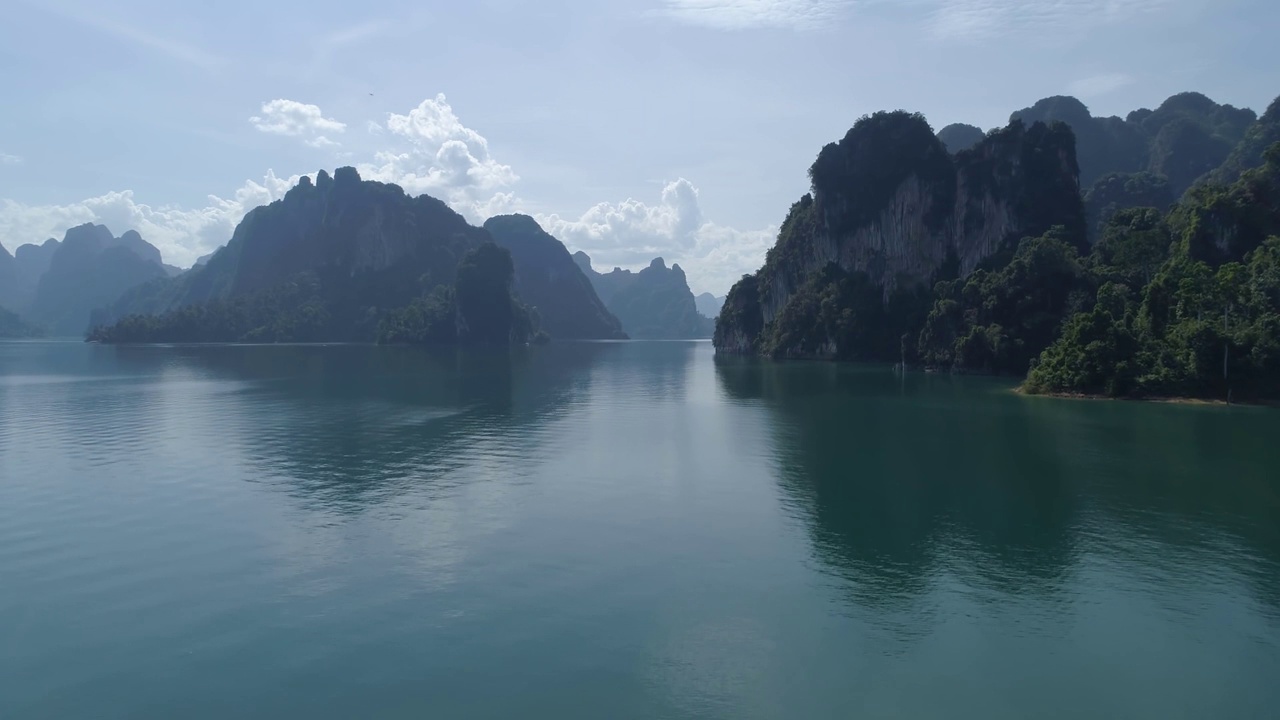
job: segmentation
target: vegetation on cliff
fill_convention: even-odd
[[[795,357],[878,360],[917,359],[917,337],[929,316],[935,283],[952,280],[985,266],[1003,267],[1013,257],[1021,237],[1042,235],[1057,225],[1058,239],[1072,248],[1084,247],[1084,213],[1076,178],[1073,137],[1067,127],[1017,124],[988,135],[975,147],[950,156],[920,115],[881,112],[860,120],[841,142],[825,146],[810,172],[813,190],[793,205],[760,271],[739,283],[729,294],[717,324],[715,342],[720,351]]]
[[[347,338],[354,331],[357,338],[372,337],[387,344],[522,344],[536,339],[536,319],[512,294],[512,263],[508,252],[488,242],[462,256],[453,286],[438,286],[403,306],[380,313],[371,311],[355,325],[334,301],[337,279],[308,271],[263,291],[186,306],[160,315],[131,315],[110,326],[95,328],[87,339],[107,343],[181,342],[321,342]]]
[[[1196,189],[1164,219],[1154,211],[1135,211],[1113,217],[1106,240],[1095,250],[1092,272],[1097,289],[1090,308],[1067,317],[1060,337],[1031,368],[1025,387],[1031,393],[1071,393],[1129,397],[1169,396],[1270,401],[1280,397],[1280,142],[1269,147],[1264,167],[1246,172],[1231,186],[1208,185]]]
[[[1272,400],[1280,397],[1280,142],[1261,153],[1263,166],[1243,169],[1232,183],[1213,182],[1197,167],[1199,180],[1177,200],[1169,175],[1144,170],[1100,176],[1080,202],[1072,142],[1060,139],[1067,127],[1014,124],[950,158],[951,183],[939,140],[920,131],[924,119],[904,113],[882,113],[860,121],[841,143],[826,146],[811,172],[814,190],[793,205],[761,270],[732,287],[716,325],[717,351],[773,356],[896,361],[949,371],[1027,375],[1027,392],[1143,397],[1162,396]],[[1176,96],[1156,111],[1134,114],[1129,121],[1176,145],[1189,123],[1218,139],[1240,135],[1236,155],[1268,130],[1248,112],[1213,104],[1201,95]],[[992,216],[1011,218],[998,244],[981,221]],[[1165,157],[1193,157],[1174,148]]]
[[[525,342],[537,337],[539,314],[568,337],[620,337],[617,321],[604,311],[588,282],[559,242],[542,232],[532,220],[495,219],[493,227],[517,253],[495,246],[488,231],[472,226],[442,202],[428,196],[409,197],[398,186],[362,180],[353,168],[339,168],[332,177],[322,171],[314,183],[305,177],[283,199],[251,211],[237,227],[230,243],[191,271],[177,278],[158,278],[134,287],[112,306],[97,313],[90,339],[108,342],[447,342],[470,343]],[[545,312],[532,312],[511,295],[524,289]]]
[[[464,256],[458,267],[456,280],[452,288],[438,286],[428,296],[416,300],[406,307],[389,313],[378,326],[378,342],[385,344],[422,344],[509,345],[543,340],[546,336],[537,329],[537,316],[514,296],[515,269],[510,252],[492,243],[486,243]]]

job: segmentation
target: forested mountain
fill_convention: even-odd
[[[514,265],[516,294],[539,314],[543,329],[554,339],[623,339],[627,337],[619,321],[605,306],[598,296],[591,282],[561,242],[544,231],[533,218],[523,215],[509,215],[491,218],[483,224],[496,243],[510,252]]]
[[[1086,106],[1075,98],[1063,96],[1047,98],[1030,107],[1013,113],[1011,118],[1027,122],[1065,122],[1076,134],[1081,186],[1087,188],[1109,173],[1133,173],[1147,171],[1166,177],[1175,196],[1180,196],[1197,180],[1222,164],[1258,117],[1253,111],[1219,104],[1199,93],[1188,92],[1172,96],[1154,110],[1142,109],[1133,111],[1124,119],[1116,117],[1093,117]]]
[[[1280,398],[1280,142],[1261,152],[1262,168],[1249,159],[1198,178],[1179,199],[1167,176],[1143,169],[1141,162],[1098,178],[1087,193],[1087,221],[1078,188],[1074,136],[1066,124],[1025,126],[1020,120],[950,158],[922,118],[904,113],[879,113],[858,122],[845,139],[824,149],[811,169],[812,191],[793,206],[762,269],[733,286],[716,325],[717,352],[898,361],[956,372],[1028,374],[1027,391],[1140,397],[1175,396],[1269,400]],[[1121,163],[1125,134],[1140,129],[1162,140],[1151,144],[1155,155],[1170,147],[1167,158],[1189,157],[1172,138],[1241,136],[1230,156],[1250,159],[1253,144],[1271,132],[1274,106],[1261,118],[1189,93],[1118,122],[1084,123]],[[1040,111],[1082,118],[1070,98],[1057,98],[1037,105]],[[1238,174],[1229,186],[1213,179]],[[1085,226],[1092,226],[1093,244],[1086,241]]]
[[[162,315],[151,322],[130,319],[127,340],[246,341],[374,341],[388,312],[404,308],[442,286],[452,288],[461,258],[490,239],[486,231],[472,226],[442,202],[429,196],[409,197],[399,186],[362,180],[354,168],[343,167],[331,176],[322,170],[314,183],[306,176],[281,199],[250,211],[237,227],[230,242],[204,264],[183,275],[137,287],[96,318],[101,326],[130,315]],[[117,340],[126,338],[120,330],[96,333],[98,339]]]
[[[160,342],[325,342],[346,328],[336,323],[331,288],[315,271],[303,271],[281,284],[241,296],[220,298],[155,315],[130,315],[112,325],[95,328],[87,338],[92,341],[112,343]],[[510,253],[489,241],[463,253],[451,285],[437,285],[428,295],[409,299],[405,306],[377,312],[376,340],[391,344],[449,344],[492,345],[523,344],[546,337],[538,331],[536,317],[514,295],[512,285],[514,278]]]
[[[92,336],[103,341],[367,341],[441,343],[525,342],[544,337],[608,339],[624,338],[618,319],[608,312],[590,282],[561,243],[524,215],[493,218],[482,228],[473,227],[443,203],[429,196],[409,197],[398,186],[361,180],[353,168],[339,168],[332,177],[322,171],[314,183],[305,178],[282,199],[248,213],[227,245],[178,278],[158,280],[133,289],[97,318],[103,329]]]
[[[668,268],[662,258],[655,258],[649,266],[637,272],[615,268],[610,273],[599,273],[592,268],[590,257],[580,251],[573,255],[574,260],[591,282],[603,303],[621,322],[622,328],[630,337],[638,339],[689,339],[710,337],[714,328],[714,322],[698,313],[693,295],[688,286],[685,274],[677,263]]]
[[[68,230],[62,242],[56,244],[47,268],[38,280],[25,315],[30,321],[45,328],[53,335],[81,335],[89,328],[91,316],[94,309],[114,300],[131,287],[166,275],[157,249],[145,241],[134,231],[129,231],[117,238],[105,226],[86,224]],[[38,265],[48,244],[36,251],[32,266]]]
[[[1107,225],[1103,239],[1082,262],[1086,271],[1079,285],[1088,295],[1079,311],[1066,317],[1058,339],[1031,368],[1026,387],[1029,391],[1127,396],[1166,396],[1280,400],[1280,143],[1274,143],[1264,154],[1264,167],[1245,171],[1231,186],[1211,184],[1196,187],[1167,215],[1148,209],[1132,209],[1116,214]]]
[[[739,281],[729,293],[716,326],[715,341],[718,351],[776,356],[857,359],[897,359],[904,351],[904,333],[919,332],[931,303],[930,289],[936,281],[968,276],[981,266],[1007,264],[1020,238],[1063,226],[1060,235],[1072,248],[1085,246],[1083,207],[1078,188],[1073,135],[1067,126],[1024,125],[1018,121],[988,135],[975,148],[950,155],[922,116],[899,111],[878,113],[860,120],[840,142],[825,146],[810,170],[812,192],[793,205],[763,268]]]

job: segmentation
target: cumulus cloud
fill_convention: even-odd
[[[741,30],[757,28],[815,29],[834,19],[842,7],[851,4],[848,0],[664,0],[662,14],[672,19],[688,24],[722,30]]]
[[[319,148],[336,146],[338,143],[328,138],[325,133],[333,134],[345,132],[346,124],[326,117],[318,106],[287,99],[276,99],[261,105],[261,115],[250,117],[249,120],[260,132],[300,138],[310,146]]]
[[[14,165],[22,163],[23,159],[19,156],[0,152],[0,165]]]
[[[159,248],[166,262],[185,267],[230,239],[234,228],[249,210],[279,198],[300,179],[300,175],[282,178],[269,171],[261,182],[248,181],[228,198],[210,195],[206,207],[191,209],[168,206],[153,206],[137,201],[132,190],[116,191],[65,205],[27,205],[8,199],[0,200],[0,238],[4,238],[6,246],[16,246],[27,242],[38,243],[49,237],[60,239],[67,229],[88,222],[102,224],[118,235],[129,229],[137,230],[144,238]]]
[[[463,125],[444,95],[440,94],[433,98],[425,100],[406,114],[389,114],[384,125],[380,127],[398,147],[376,153],[374,162],[357,165],[362,177],[398,184],[412,194],[428,193],[442,199],[473,221],[482,220],[496,207],[514,207],[514,199],[509,190],[519,179],[510,166],[500,163],[492,156],[487,139],[475,130]]]
[[[699,202],[699,191],[690,181],[680,178],[665,185],[656,204],[630,199],[617,203],[599,203],[576,218],[567,218],[554,214],[536,217],[544,229],[561,240],[572,250],[582,250],[591,256],[593,264],[598,270],[607,271],[616,266],[630,268],[646,265],[652,258],[661,256],[669,263],[680,263],[694,292],[707,291],[722,294],[742,275],[758,269],[777,232],[776,228],[744,231],[710,222],[704,218]]]

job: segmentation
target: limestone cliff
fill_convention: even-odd
[[[860,120],[840,142],[825,146],[810,170],[813,192],[794,204],[762,269],[741,281],[730,291],[717,323],[715,343],[719,352],[817,356],[847,355],[833,338],[805,338],[803,352],[783,316],[801,289],[818,281],[825,271],[856,277],[858,305],[848,310],[862,314],[873,311],[876,299],[884,308],[946,276],[967,275],[998,253],[1009,252],[1019,239],[1061,224],[1083,243],[1084,224],[1073,133],[1064,125],[1011,123],[1007,128],[991,133],[973,148],[950,155],[922,116],[898,112],[877,114]],[[899,334],[910,329],[894,327],[865,340],[885,347],[869,355],[887,355]],[[803,302],[820,302],[807,294]],[[887,315],[874,322],[892,322]]]

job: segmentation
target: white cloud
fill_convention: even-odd
[[[758,269],[776,234],[776,227],[744,232],[705,219],[696,186],[682,177],[665,185],[655,203],[632,199],[617,203],[601,202],[576,217],[536,216],[545,229],[565,242],[571,250],[585,250],[600,269],[644,267],[657,255],[684,268],[694,292],[709,291],[722,295],[743,274]],[[521,211],[524,205],[514,188],[519,179],[511,167],[495,159],[485,136],[463,124],[442,94],[419,104],[406,114],[390,114],[379,130],[387,142],[396,144],[375,154],[372,162],[354,163],[363,178],[398,184],[411,194],[427,193],[443,200],[476,225],[495,215]],[[104,224],[117,234],[133,228],[160,249],[167,262],[184,266],[228,241],[245,212],[283,196],[300,179],[298,175],[282,179],[269,171],[262,182],[247,181],[230,199],[210,195],[207,206],[194,209],[146,205],[127,189],[65,205],[27,205],[11,200],[0,201],[0,239],[7,247],[61,236],[67,228],[89,221]],[[328,139],[323,134],[306,132],[337,121],[326,119],[317,107],[289,101],[273,101],[254,122],[273,127],[268,132],[304,137],[311,143]]]
[[[634,268],[646,266],[652,258],[662,256],[669,264],[679,262],[695,292],[708,291],[722,295],[742,275],[759,268],[776,235],[776,228],[743,231],[709,222],[704,217],[698,201],[698,190],[687,179],[681,178],[666,184],[656,205],[632,199],[617,203],[599,203],[575,219],[553,215],[540,215],[536,218],[548,232],[560,239],[572,250],[582,250],[588,254],[597,270],[606,272],[615,267]]]
[[[1171,0],[923,0],[933,8],[928,15],[928,29],[936,36],[950,39],[975,40],[1012,32],[1078,32],[1104,25],[1128,21],[1140,15],[1158,12],[1167,6]]]
[[[132,190],[115,191],[74,203],[63,205],[27,205],[8,199],[0,200],[0,236],[7,247],[32,242],[37,244],[50,237],[60,239],[67,229],[86,222],[102,224],[118,235],[129,229],[137,230],[144,238],[159,248],[166,262],[184,267],[229,240],[235,227],[248,210],[280,198],[301,176],[281,178],[269,171],[261,182],[248,181],[229,198],[210,195],[207,207],[190,209],[167,206],[151,206],[137,201]]]
[[[23,158],[19,156],[0,152],[0,165],[16,165],[23,162]]]
[[[1068,89],[1072,95],[1085,98],[1106,95],[1134,83],[1135,79],[1131,76],[1120,73],[1108,73],[1080,79],[1069,84]]]
[[[508,190],[519,179],[510,166],[500,163],[491,155],[487,139],[474,130],[463,125],[442,93],[433,98],[425,100],[405,115],[389,114],[384,129],[399,147],[378,152],[373,162],[356,165],[363,177],[398,184],[412,194],[428,193],[445,201],[473,221],[482,221],[491,207],[514,207],[515,200]]]
[[[345,123],[325,117],[318,106],[287,99],[276,99],[261,105],[261,115],[250,117],[249,121],[261,132],[302,138],[310,147],[335,147],[338,143],[328,138],[324,133],[343,133],[346,128]]]
[[[810,29],[817,28],[834,19],[842,7],[852,4],[847,0],[664,0],[661,14],[684,23],[721,30],[739,30],[768,27],[798,29]]]

